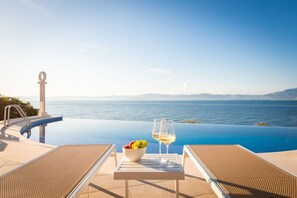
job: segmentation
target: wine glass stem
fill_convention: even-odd
[[[168,156],[169,144],[167,144],[166,147],[166,161],[168,161]]]

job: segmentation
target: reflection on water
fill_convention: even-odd
[[[41,143],[45,143],[45,127],[47,126],[45,123],[44,125],[40,125],[39,128],[39,142]]]

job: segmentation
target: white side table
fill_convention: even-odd
[[[157,154],[145,154],[140,161],[136,162],[129,162],[124,156],[121,161],[118,165],[114,172],[114,180],[125,180],[125,197],[128,198],[129,195],[128,190],[128,180],[175,180],[176,186],[175,184],[176,197],[179,197],[179,180],[185,180],[185,175],[184,170],[182,165],[180,159],[177,154],[169,154],[168,157],[171,163],[175,165],[171,169],[160,165],[160,163],[156,160],[160,156]],[[162,157],[165,158],[164,154]]]

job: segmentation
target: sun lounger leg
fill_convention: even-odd
[[[179,196],[179,180],[176,180],[175,185],[175,190],[176,198],[180,197]]]
[[[116,148],[114,148],[114,152],[115,162],[115,167],[117,167],[117,157]]]
[[[182,166],[186,165],[185,164],[185,159],[187,155],[186,151],[184,150],[186,149],[183,149],[182,162]]]
[[[128,185],[128,180],[125,180],[125,198],[129,198],[129,191],[128,187],[129,183]]]

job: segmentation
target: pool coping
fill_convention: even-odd
[[[47,117],[42,117],[42,119],[38,119],[32,122],[31,123],[31,127],[30,127],[27,125],[23,126],[20,130],[20,132],[22,135],[29,129],[31,129],[38,126],[54,122],[61,121],[63,120],[63,117],[61,116],[55,116],[51,117],[49,116]]]

